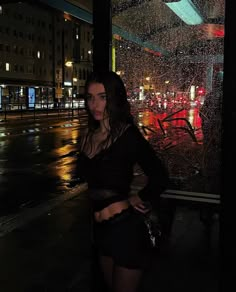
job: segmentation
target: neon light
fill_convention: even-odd
[[[203,23],[203,19],[201,15],[201,14],[197,8],[191,1],[192,0],[181,0],[179,1],[177,0],[173,2],[172,0],[163,0],[168,7],[188,25],[197,25]]]

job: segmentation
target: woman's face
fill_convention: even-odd
[[[91,83],[88,88],[87,97],[87,103],[89,110],[94,118],[94,119],[99,121],[104,120],[104,119],[106,116],[106,96],[105,89],[102,83]]]

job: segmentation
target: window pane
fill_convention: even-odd
[[[176,2],[174,8],[166,1],[161,0],[151,1],[130,1],[112,0],[113,62],[113,69],[121,75],[126,85],[133,112],[146,137],[150,140],[156,150],[166,163],[170,173],[173,188],[191,191],[214,193],[219,193],[220,174],[221,130],[221,115],[224,47],[224,0],[183,0]],[[176,7],[184,3],[184,9],[191,2],[190,6],[195,8],[192,15],[190,11],[183,11],[183,7]],[[198,13],[198,19],[192,17]],[[182,10],[180,15],[176,9]]]

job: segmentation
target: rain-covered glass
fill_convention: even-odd
[[[179,1],[159,0],[112,0],[112,7],[113,58],[112,62],[113,70],[119,73],[125,82],[133,112],[144,134],[165,162],[170,172],[172,188],[189,191],[203,192],[216,194],[220,194],[221,138],[221,116],[222,94],[224,43],[224,0],[183,0]],[[188,10],[189,5],[194,11]],[[176,9],[180,9],[180,15]]]

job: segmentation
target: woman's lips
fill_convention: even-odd
[[[102,117],[102,114],[104,114],[100,111],[93,111],[94,118],[95,117]]]

